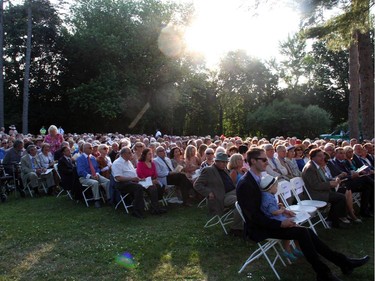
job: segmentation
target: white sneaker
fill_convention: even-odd
[[[180,200],[176,197],[172,197],[172,198],[167,199],[167,202],[173,204],[181,204],[184,202]]]
[[[343,217],[341,218],[339,218],[343,223],[350,224],[350,222],[347,218]]]

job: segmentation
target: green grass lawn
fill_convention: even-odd
[[[78,204],[66,198],[43,197],[31,199],[10,198],[8,202],[0,205],[0,280],[220,280],[276,280],[275,276],[263,258],[250,265],[239,275],[238,271],[251,252],[256,248],[254,243],[225,235],[219,226],[204,230],[203,226],[208,218],[207,209],[189,208],[170,206],[167,214],[160,216],[147,215],[146,219],[140,220],[125,214],[124,209],[116,210],[112,207],[106,206],[100,209],[88,208],[81,203]],[[369,264],[356,270],[350,277],[343,276],[338,268],[329,263],[331,268],[342,280],[374,280],[374,227],[372,219],[348,229],[344,230],[318,228],[319,236],[334,248],[348,255],[357,257],[368,254],[372,257]],[[284,268],[280,263],[277,268],[282,280],[315,280],[315,275],[308,263],[302,258],[295,263]],[[115,262],[115,256],[127,251],[132,254],[137,265],[134,269],[126,269]]]

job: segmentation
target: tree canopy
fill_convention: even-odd
[[[231,51],[224,56],[216,69],[208,69],[203,59],[186,50],[183,37],[184,28],[192,19],[194,10],[192,5],[153,0],[131,1],[109,0],[78,0],[72,8],[69,18],[61,19],[55,7],[48,0],[32,0],[32,42],[30,72],[29,132],[37,132],[42,125],[56,124],[62,126],[68,131],[118,131],[130,133],[151,133],[157,128],[168,134],[208,134],[245,135],[261,133],[268,136],[280,134],[292,134],[302,137],[314,137],[347,121],[348,115],[347,111],[349,96],[349,52],[345,50],[331,51],[329,38],[314,42],[309,49],[305,38],[298,34],[292,35],[279,45],[285,59],[279,62],[274,60],[266,61],[250,56],[242,50]],[[5,116],[6,123],[20,125],[27,33],[27,3],[7,6],[4,11],[4,30]]]

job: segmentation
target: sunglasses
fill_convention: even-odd
[[[210,152],[207,152],[206,155],[213,155],[215,153]]]
[[[266,158],[255,158],[256,160],[260,160],[265,163],[266,162],[269,160]]]

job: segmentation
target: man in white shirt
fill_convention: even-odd
[[[143,186],[139,184],[140,179],[137,175],[136,171],[131,161],[133,157],[132,151],[129,147],[125,147],[121,149],[119,158],[115,160],[112,166],[112,175],[115,181],[115,188],[123,193],[131,193],[134,199],[133,206],[133,211],[132,216],[139,218],[144,218],[143,211],[145,207],[144,202],[143,190]]]

